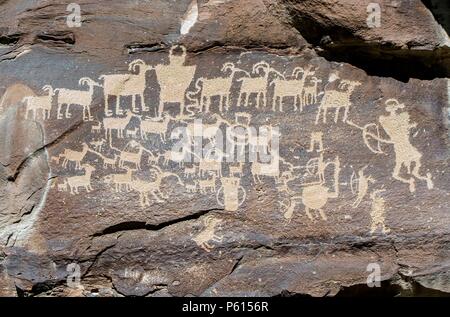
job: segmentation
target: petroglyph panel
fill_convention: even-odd
[[[42,204],[41,216],[33,225],[44,249],[54,248],[49,241],[56,241],[77,226],[77,236],[71,238],[88,247],[86,236],[116,236],[115,232],[131,223],[141,229],[158,228],[181,218],[190,221],[186,227],[173,226],[179,237],[170,240],[154,235],[158,242],[157,253],[169,258],[165,249],[175,245],[190,249],[197,254],[212,254],[218,260],[229,261],[228,246],[274,244],[293,239],[327,236],[342,237],[351,232],[367,236],[388,237],[413,230],[416,220],[442,219],[448,210],[448,203],[431,203],[441,198],[448,202],[448,163],[446,159],[446,138],[438,112],[439,104],[448,97],[437,86],[447,87],[444,81],[402,83],[394,80],[367,76],[364,72],[344,64],[330,63],[306,53],[286,56],[252,51],[224,53],[189,54],[184,46],[173,46],[166,51],[137,55],[110,68],[91,67],[88,63],[81,63],[65,73],[71,76],[25,82],[26,92],[15,104],[3,106],[2,120],[14,120],[38,125],[41,129],[50,171],[46,197]],[[43,233],[39,229],[46,216],[62,219]],[[129,244],[141,247],[138,239],[130,231]],[[9,85],[4,94],[17,87],[17,83]],[[11,225],[6,221],[0,223],[4,229]],[[2,122],[4,130],[14,128]],[[83,225],[72,220],[83,218]],[[164,271],[170,276],[177,273]]]

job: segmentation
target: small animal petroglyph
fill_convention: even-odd
[[[216,234],[217,227],[222,223],[222,220],[216,218],[210,217],[203,220],[204,229],[198,234],[193,238],[194,242],[200,247],[207,252],[210,252],[214,248],[211,242],[215,242],[220,243],[224,237]]]
[[[94,150],[100,152],[101,152],[103,147],[106,143],[106,141],[105,139],[101,139],[96,141],[92,141],[91,140],[90,145],[93,146]]]
[[[131,191],[131,186],[133,181],[132,177],[132,173],[137,170],[126,167],[125,168],[127,172],[125,173],[115,174],[111,174],[104,177],[104,179],[105,183],[114,185],[116,193],[120,193],[122,188],[124,187],[126,192],[127,191]]]
[[[69,149],[65,149],[64,152],[56,157],[52,157],[52,161],[58,161],[58,163],[62,157],[63,159],[62,167],[66,168],[69,162],[74,162],[75,164],[75,168],[77,169],[81,169],[81,162],[85,157],[88,151],[89,151],[89,147],[86,143],[82,143],[82,149],[81,151],[77,151]]]
[[[66,179],[67,183],[70,189],[70,193],[74,195],[79,193],[79,189],[80,187],[84,188],[87,192],[89,192],[93,190],[91,184],[91,176],[95,169],[94,167],[88,164],[84,164],[81,168],[85,170],[85,174],[80,176],[73,176]]]
[[[107,139],[111,139],[112,137],[112,131],[115,130],[117,131],[117,137],[120,138],[124,138],[124,133],[127,126],[130,122],[132,118],[134,115],[130,112],[128,112],[125,118],[104,118],[103,121],[103,125],[105,132],[105,138]]]
[[[319,78],[313,76],[312,78],[311,76],[311,81],[313,84],[313,86],[305,86],[303,90],[303,97],[302,95],[303,102],[303,106],[315,104],[317,102],[318,92],[318,84],[322,82],[322,80],[318,79]]]
[[[155,119],[145,120],[141,120],[140,129],[140,134],[142,138],[142,139],[147,140],[148,138],[147,134],[156,134],[160,136],[163,142],[165,142],[168,125],[171,119],[170,116],[167,115],[162,117],[164,118],[161,121],[159,118]]]
[[[151,182],[136,178],[132,178],[131,187],[132,189],[139,193],[140,199],[140,203],[142,207],[150,206],[150,200],[148,195],[151,194],[155,200],[159,203],[163,203],[164,199],[168,199],[168,195],[164,194],[161,190],[161,185],[164,178],[172,176],[177,178],[179,185],[183,186],[184,184],[181,179],[178,175],[170,172],[163,172],[158,166],[154,166],[150,169],[155,173],[156,177],[155,180]]]
[[[217,178],[216,174],[213,173],[210,179],[200,180],[198,181],[199,187],[201,193],[206,194],[208,191],[212,192],[216,192],[216,180]]]
[[[198,78],[195,84],[196,88],[196,91],[187,93],[188,99],[198,102],[195,98],[192,97],[193,95],[200,94],[199,103],[201,107],[201,111],[208,112],[210,111],[210,107],[213,97],[218,96],[219,98],[219,111],[223,113],[223,109],[227,110],[230,108],[231,94],[231,88],[235,74],[238,72],[243,72],[249,76],[251,76],[248,73],[238,68],[232,63],[225,63],[222,68],[222,72],[231,71],[230,75],[226,77],[222,77],[212,78],[211,79],[202,77]]]

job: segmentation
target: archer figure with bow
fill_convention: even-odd
[[[390,139],[384,139],[380,137],[379,128],[377,124],[373,123],[361,127],[347,119],[348,124],[359,129],[363,132],[363,137],[365,145],[375,154],[385,154],[381,148],[381,143],[392,144],[396,157],[396,161],[392,176],[393,178],[405,183],[409,183],[409,188],[411,192],[415,192],[415,178],[426,181],[428,189],[433,189],[432,175],[428,173],[424,176],[420,174],[421,162],[422,155],[411,143],[409,139],[411,129],[417,127],[416,123],[411,123],[409,113],[406,111],[397,112],[406,106],[400,103],[395,99],[389,99],[385,102],[386,106],[385,110],[389,113],[387,116],[383,115],[379,117],[379,123]],[[405,178],[400,175],[402,168],[406,168],[409,178]],[[369,142],[371,138],[378,142],[375,149]],[[369,130],[375,128],[375,133]]]

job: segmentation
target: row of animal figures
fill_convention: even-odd
[[[82,164],[89,152],[99,157],[103,162],[103,169],[110,168],[115,171],[117,167],[127,171],[123,173],[111,173],[104,177],[104,182],[113,186],[117,193],[133,190],[139,192],[141,207],[150,206],[150,200],[148,195],[152,195],[156,202],[161,203],[167,196],[160,189],[163,178],[171,176],[175,177],[188,193],[199,193],[203,194],[214,193],[218,191],[217,182],[224,183],[223,168],[222,160],[205,160],[185,166],[183,161],[173,161],[185,168],[182,176],[169,172],[164,172],[160,169],[159,164],[167,169],[169,161],[174,160],[170,151],[160,154],[154,154],[137,142],[131,140],[123,151],[111,146],[112,148],[120,153],[112,159],[108,158],[101,153],[102,145],[97,144],[95,149],[90,148],[85,142],[81,151],[66,149],[60,155],[52,157],[53,162],[60,163],[62,158],[62,167],[67,169],[70,162],[77,169],[84,169],[84,175],[68,177],[58,186],[58,190],[63,191],[70,190],[70,194],[79,194],[79,189],[83,188],[88,192],[92,190],[91,181],[92,173],[97,169],[89,164]],[[275,154],[271,163],[252,162],[250,169],[254,183],[262,183],[262,177],[269,177],[274,179],[279,192],[292,195],[293,191],[289,187],[289,182],[299,179],[300,173],[296,171],[301,168],[306,170],[306,175],[316,177],[315,181],[304,184],[305,188],[298,198],[291,198],[287,205],[280,202],[286,210],[284,214],[287,220],[291,220],[296,204],[296,199],[302,199],[306,214],[313,222],[314,218],[311,214],[310,210],[321,216],[323,220],[327,220],[323,210],[328,200],[339,196],[339,186],[340,162],[337,156],[334,161],[328,162],[324,161],[321,133],[312,133],[310,152],[314,152],[317,145],[319,156],[308,161],[307,166],[295,166]],[[155,180],[151,182],[137,178],[133,173],[142,169],[141,163],[144,151],[148,154],[147,159],[150,169],[155,175]],[[369,183],[374,180],[370,177],[365,177],[362,169],[357,180],[359,186],[357,191],[352,189],[352,193],[359,193],[355,205],[359,205],[367,192]],[[235,184],[240,184],[240,180],[244,175],[244,162],[229,165],[227,179],[232,178],[238,180]],[[325,172],[331,165],[334,169],[334,186],[330,189],[325,176]],[[280,172],[280,165],[288,166],[286,171]],[[352,187],[355,181],[352,176]],[[184,177],[184,182],[180,176]]]
[[[62,88],[54,88],[48,84],[42,88],[47,95],[37,96],[28,96],[23,99],[26,109],[26,118],[31,114],[35,120],[40,110],[44,119],[49,119],[54,101],[57,105],[57,119],[71,118],[70,107],[76,106],[82,108],[83,120],[92,121],[91,107],[93,103],[95,86],[103,89],[105,108],[104,115],[110,118],[113,114],[109,106],[109,100],[111,96],[115,96],[115,116],[122,116],[125,110],[120,107],[120,98],[132,96],[132,103],[131,110],[135,113],[139,113],[137,100],[139,96],[142,112],[150,111],[150,107],[145,104],[144,91],[148,88],[146,74],[150,69],[159,72],[162,81],[171,83],[175,86],[168,86],[160,81],[160,103],[158,108],[155,107],[156,118],[161,118],[164,112],[164,108],[167,103],[178,103],[180,107],[180,115],[184,115],[187,99],[190,106],[203,113],[209,112],[214,98],[219,98],[219,112],[230,110],[233,81],[240,82],[240,88],[237,106],[249,107],[251,98],[255,98],[255,108],[266,107],[267,103],[267,94],[269,87],[273,87],[272,111],[283,111],[285,98],[290,97],[294,99],[294,110],[303,111],[303,107],[318,103],[319,96],[323,95],[316,118],[317,125],[321,118],[326,123],[327,111],[333,108],[336,112],[334,118],[337,123],[340,109],[344,109],[343,122],[347,120],[351,103],[351,96],[356,87],[362,84],[357,81],[341,80],[334,73],[330,77],[330,81],[340,80],[337,88],[319,93],[319,85],[322,81],[315,76],[315,71],[309,68],[296,67],[290,75],[281,73],[264,61],[254,64],[251,73],[237,67],[233,63],[227,62],[221,69],[224,75],[210,78],[200,77],[195,82],[195,91],[188,91],[191,84],[192,78],[185,79],[177,77],[177,69],[183,74],[193,66],[183,66],[180,62],[167,65],[150,66],[141,60],[135,60],[129,64],[129,70],[137,73],[101,75],[102,84],[90,78],[84,77],[79,80],[79,85],[88,87],[82,90]],[[65,113],[61,112],[65,106]],[[235,74],[244,74],[241,77]],[[176,83],[177,79],[182,83]]]

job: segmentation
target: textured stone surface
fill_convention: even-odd
[[[380,28],[366,27],[368,1],[238,1],[81,1],[82,27],[70,29],[66,24],[66,1],[3,1],[0,6],[0,296],[205,296],[346,295],[366,286],[368,264],[379,264],[384,292],[441,295],[449,292],[449,132],[449,39],[443,28],[422,1],[384,1]],[[164,158],[173,145],[171,133],[192,123],[194,119],[202,119],[204,124],[219,126],[225,135],[226,127],[275,127],[279,129],[279,171],[275,176],[257,175],[256,163],[244,162],[238,186],[224,186],[238,164],[223,162],[213,188],[198,189],[213,173],[188,172],[200,163],[179,164]],[[114,95],[106,98],[109,104],[105,110],[106,77],[115,74],[137,74],[147,68],[143,98],[137,97],[134,109],[131,96],[121,97],[118,109]],[[197,107],[199,95],[193,93],[211,79],[230,76],[230,66],[240,69],[230,83],[228,107],[221,110],[219,96],[211,99],[209,112]],[[87,112],[77,105],[57,107],[62,93],[56,88],[88,91],[79,81],[88,76],[95,84]],[[253,93],[246,108],[240,98],[246,80],[267,74],[269,70],[259,101]],[[39,108],[35,117],[29,107],[36,96],[48,96],[47,85],[54,91],[48,119]],[[296,96],[287,91],[281,105],[274,101],[283,80],[294,80],[297,73]],[[117,129],[105,130],[108,120],[127,117],[122,138]],[[150,120],[168,121],[161,135],[149,133],[158,126]],[[130,173],[132,182],[115,185],[117,174]],[[126,80],[110,94],[126,94]],[[224,89],[224,83],[212,85],[211,96]],[[79,265],[80,287],[72,286],[77,269]],[[165,173],[156,191],[150,184]],[[163,120],[156,118],[165,99]],[[237,202],[232,199],[232,189],[238,189]],[[185,111],[181,115],[178,101],[185,103]],[[142,130],[146,123],[149,128],[145,139]],[[314,78],[320,80],[314,90]],[[224,204],[225,192],[230,201]]]

